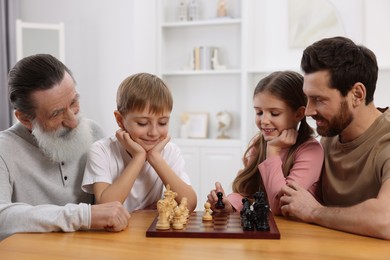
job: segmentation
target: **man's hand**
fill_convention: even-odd
[[[284,216],[289,216],[294,217],[306,222],[312,222],[313,218],[313,212],[317,209],[324,207],[312,196],[312,194],[305,189],[301,187],[295,182],[289,181],[286,186],[285,185],[280,192],[284,195],[280,197],[281,206],[281,211]]]
[[[108,203],[92,205],[91,208],[91,229],[104,229],[108,231],[117,232],[124,230],[128,226],[128,222],[130,218],[130,214],[123,206],[120,202],[110,202]]]

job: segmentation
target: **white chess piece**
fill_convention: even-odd
[[[187,221],[189,217],[189,211],[187,205],[188,205],[188,201],[186,197],[183,197],[178,207],[179,207],[182,213],[181,220],[181,221],[183,224],[183,225],[187,224]]]
[[[162,199],[160,199],[157,203],[157,208],[159,213],[158,220],[156,224],[156,229],[161,230],[165,230],[170,229],[170,224],[169,220],[170,210],[169,205],[166,200]]]
[[[177,206],[174,210],[174,216],[172,226],[173,229],[178,230],[183,229],[184,227],[182,221],[182,212],[180,208],[178,207]]]
[[[205,209],[205,211],[202,217],[202,220],[205,221],[211,221],[212,219],[211,211],[210,207],[211,209],[211,204],[208,202],[207,201],[204,205]]]

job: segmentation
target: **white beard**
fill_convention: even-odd
[[[66,162],[72,160],[79,160],[81,156],[87,153],[93,141],[92,129],[88,123],[81,115],[78,119],[79,123],[77,127],[73,129],[62,127],[54,131],[50,132],[45,132],[38,123],[34,120],[32,123],[33,127],[32,132],[36,139],[39,147],[45,155],[49,157],[52,161],[57,162]]]

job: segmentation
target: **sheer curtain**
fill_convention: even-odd
[[[8,128],[12,123],[11,109],[10,104],[8,98],[7,75],[11,65],[15,63],[15,19],[17,14],[16,9],[17,11],[18,1],[6,0],[0,0],[0,131]]]

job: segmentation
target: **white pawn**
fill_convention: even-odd
[[[205,211],[202,218],[203,221],[211,221],[213,219],[210,210],[211,212],[211,204],[208,202],[207,201],[204,205],[205,209]]]

